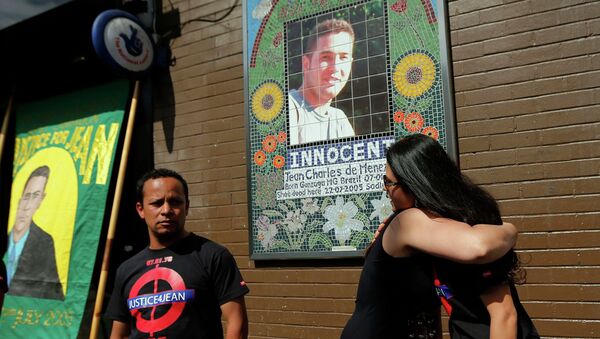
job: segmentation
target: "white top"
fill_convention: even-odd
[[[332,107],[328,107],[324,113],[317,112],[309,103],[305,101],[299,91],[295,90],[291,90],[288,95],[289,111],[289,135],[290,145],[294,145],[318,141],[322,141],[355,136],[353,128],[344,112],[342,110]]]

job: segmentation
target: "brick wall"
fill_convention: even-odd
[[[521,232],[517,246],[527,266],[527,284],[519,289],[521,298],[544,337],[600,337],[600,175],[600,25],[600,3],[592,1],[482,1],[460,0],[449,4],[461,168],[477,182],[484,185],[499,201],[503,215],[518,226]]]
[[[477,182],[485,186],[499,200],[504,215],[521,229],[518,248],[526,262],[529,282],[520,288],[521,298],[544,337],[600,337],[600,79],[600,3],[596,1],[538,0],[457,0],[449,3],[461,168]],[[238,3],[232,14],[219,23],[190,22],[172,45],[178,63],[171,70],[175,101],[175,116],[155,120],[154,132],[156,165],[179,170],[190,181],[191,205],[188,228],[224,244],[233,252],[251,289],[247,298],[251,338],[337,338],[353,309],[360,266],[348,265],[329,267],[307,263],[290,267],[274,265],[259,267],[248,258],[248,238],[243,77],[242,5]],[[173,5],[180,10],[182,23],[197,17],[214,18],[224,14],[234,1],[172,0]],[[175,127],[163,126],[168,119]]]

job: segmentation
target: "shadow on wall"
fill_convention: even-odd
[[[162,67],[160,68],[156,68],[152,75],[152,97],[154,100],[154,110],[153,115],[156,121],[161,121],[167,149],[169,153],[173,153],[173,146],[175,118],[175,103],[173,86],[169,67]]]

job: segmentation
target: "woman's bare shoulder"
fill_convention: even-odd
[[[418,208],[414,208],[409,208],[397,214],[393,221],[394,222],[402,224],[411,224],[414,222],[430,221],[434,219],[424,211]]]

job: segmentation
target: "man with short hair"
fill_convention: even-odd
[[[303,82],[297,90],[291,90],[288,97],[289,117],[289,136],[291,145],[355,136],[354,130],[343,110],[331,107],[331,102],[341,91],[348,81],[352,67],[353,56],[354,34],[353,28],[347,21],[339,19],[329,19],[318,24],[313,32],[306,39],[304,54],[302,58]]]
[[[147,225],[150,242],[149,246],[120,265],[117,271],[113,293],[106,312],[107,317],[113,320],[111,338],[193,338],[206,339],[223,338],[221,315],[227,321],[226,330],[227,339],[247,338],[247,319],[244,296],[249,291],[230,252],[223,246],[187,231],[184,227],[189,208],[188,187],[186,181],[176,172],[165,169],[156,169],[147,173],[138,181],[136,210]]]
[[[7,282],[10,289],[8,294],[12,295],[50,299],[64,300],[63,290],[58,276],[53,238],[33,221],[34,216],[46,196],[45,188],[49,179],[50,171],[49,166],[42,166],[35,169],[30,175],[25,184],[22,195],[19,200],[14,225],[8,237],[8,248],[6,256],[7,276]]]

